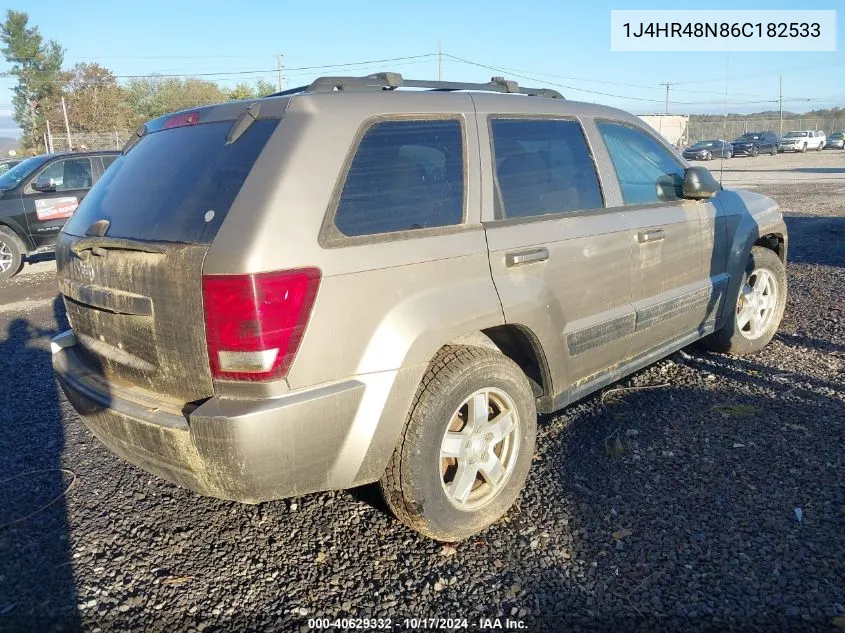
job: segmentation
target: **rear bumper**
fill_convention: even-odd
[[[252,503],[352,485],[357,466],[343,463],[350,441],[364,442],[364,449],[371,438],[356,438],[352,427],[365,387],[363,382],[352,379],[317,388],[262,400],[240,400],[212,397],[190,412],[180,411],[137,391],[106,383],[100,374],[84,362],[70,330],[56,338],[52,345],[54,370],[66,396],[93,434],[111,450],[144,470],[204,495]]]

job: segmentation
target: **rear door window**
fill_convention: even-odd
[[[462,223],[464,206],[464,160],[462,126],[458,119],[433,120],[387,120],[372,124],[361,139],[347,174],[334,217],[335,227],[345,236],[361,236],[456,225]]]
[[[66,232],[80,236],[84,235],[91,224],[104,218],[109,221],[108,236],[146,241],[163,241],[193,243],[210,243],[263,148],[278,124],[279,119],[261,119],[256,121],[232,144],[226,146],[226,136],[233,122],[223,121],[173,128],[147,134],[124,155],[120,156],[106,171],[65,227]]]
[[[501,210],[497,216],[504,218],[527,217],[598,208],[604,206],[594,161],[579,122],[573,120],[492,118],[491,129]]]
[[[682,198],[682,184],[684,176],[684,168],[668,149],[645,132],[632,126],[608,121],[602,121],[597,124],[606,145],[616,172],[625,205],[645,204],[678,200]]]

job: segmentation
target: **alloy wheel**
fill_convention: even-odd
[[[519,416],[513,400],[504,392],[495,388],[487,388],[475,392],[466,399],[454,413],[441,442],[440,455],[441,485],[449,501],[457,508],[463,510],[474,510],[489,503],[503,488],[515,466],[519,452],[520,426]]]
[[[765,333],[771,324],[775,316],[778,300],[778,291],[776,279],[768,269],[758,268],[753,271],[741,288],[737,305],[736,320],[739,331],[746,339],[757,339]]]

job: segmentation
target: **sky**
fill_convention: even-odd
[[[779,74],[783,77],[784,110],[796,112],[845,105],[845,52],[762,53],[634,53],[610,51],[610,9],[678,9],[678,2],[636,0],[526,0],[522,1],[430,0],[424,3],[376,0],[365,2],[300,2],[261,0],[234,2],[230,0],[120,2],[113,0],[77,0],[70,11],[66,0],[18,0],[14,8],[26,12],[45,38],[58,40],[65,48],[65,66],[81,61],[97,62],[109,68],[120,78],[153,73],[200,76],[227,84],[262,79],[278,83],[277,55],[282,55],[284,87],[306,84],[323,74],[360,74],[393,69],[406,77],[435,79],[438,75],[438,49],[442,50],[442,79],[484,82],[494,75],[512,76],[522,85],[554,87],[570,99],[603,103],[641,114],[664,111],[665,89],[660,82],[671,82],[669,110],[673,113],[723,113],[727,73],[728,111],[742,113],[777,109]],[[727,9],[837,9],[837,32],[843,33],[845,10],[842,0],[709,0],[705,7],[690,4],[688,8]],[[0,78],[0,116],[9,115],[14,78]],[[388,59],[396,60],[339,67],[327,66]],[[9,69],[0,59],[0,73]]]

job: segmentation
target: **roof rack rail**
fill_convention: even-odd
[[[326,92],[350,90],[394,90],[398,88],[422,88],[437,91],[452,91],[469,90],[516,94],[561,99],[565,98],[553,89],[520,87],[517,82],[500,77],[492,77],[489,83],[473,83],[442,81],[404,79],[401,74],[393,72],[383,72],[360,77],[348,76],[332,76],[320,77],[309,85],[278,92],[268,96],[285,96],[305,92]]]

